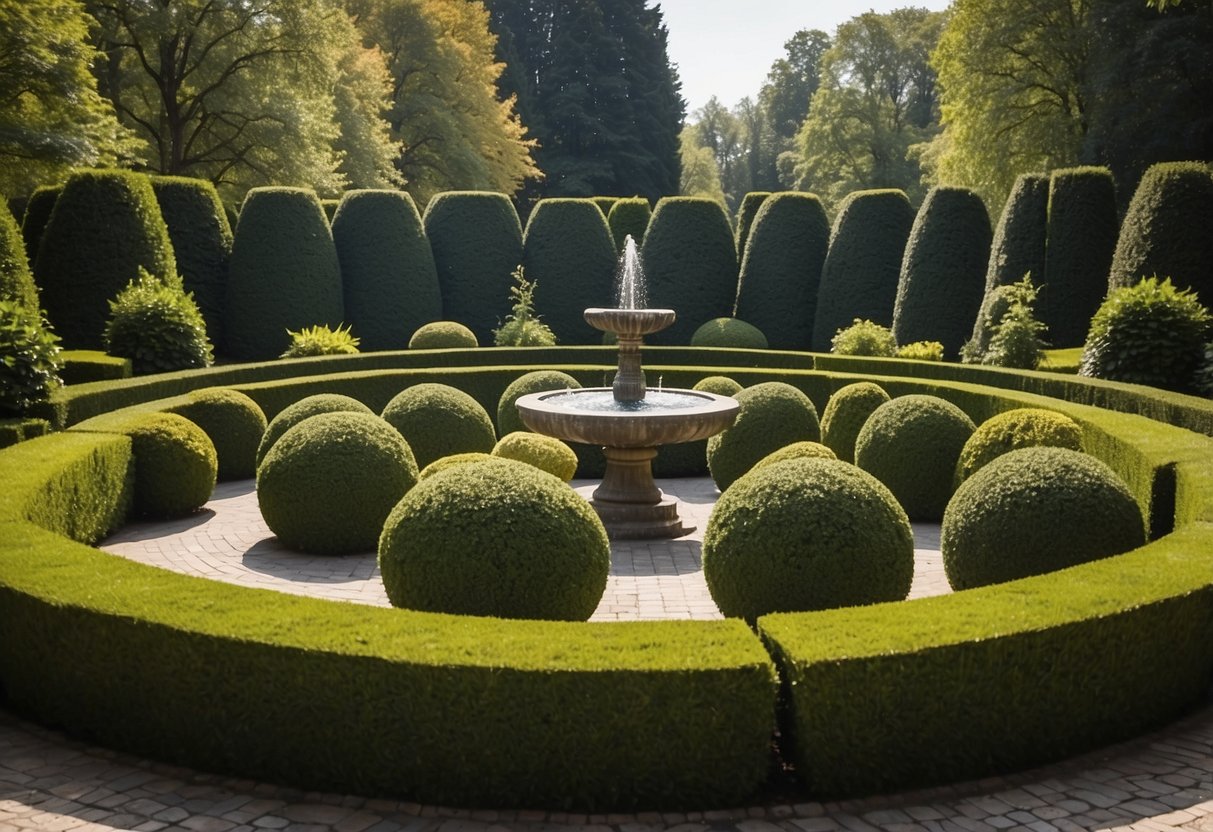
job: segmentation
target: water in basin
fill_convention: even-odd
[[[570,391],[566,393],[545,398],[544,402],[574,411],[616,413],[657,413],[703,406],[710,401],[704,397],[682,393],[648,390],[643,400],[629,402],[620,402],[615,400],[611,390],[582,393]]]

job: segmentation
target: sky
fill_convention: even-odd
[[[899,7],[916,6],[941,11],[949,5],[948,0],[870,0],[866,2],[806,0],[659,0],[669,34],[669,58],[678,65],[683,96],[687,101],[689,118],[715,94],[727,107],[732,107],[745,96],[756,97],[772,63],[785,54],[783,44],[799,29],[821,29],[832,36],[837,25],[869,10],[883,13]]]

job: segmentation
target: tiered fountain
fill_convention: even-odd
[[[736,417],[739,405],[730,397],[684,389],[648,389],[639,353],[644,336],[669,327],[675,320],[674,309],[645,309],[643,274],[633,239],[628,235],[620,262],[618,308],[591,308],[584,311],[585,320],[599,330],[616,334],[618,342],[618,369],[612,387],[541,392],[522,397],[516,402],[521,418],[534,431],[564,440],[602,446],[607,461],[604,476],[590,501],[613,539],[674,538],[695,530],[679,518],[676,499],[665,497],[654,481],[650,465],[660,445],[703,440],[729,427]]]

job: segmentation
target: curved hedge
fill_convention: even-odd
[[[812,345],[818,290],[829,244],[830,226],[823,206],[816,195],[790,192],[773,195],[763,201],[755,219],[741,264],[736,303],[736,316],[762,330],[772,349],[805,350]]]
[[[472,330],[480,344],[493,345],[493,333],[510,311],[511,274],[523,260],[522,231],[516,210],[507,197],[500,193],[456,191],[441,193],[432,198],[425,209],[424,226],[433,254],[443,301],[443,317],[463,324]]]
[[[15,220],[6,205],[0,205],[0,301],[11,301],[32,311],[36,311],[40,309],[38,293],[29,265],[22,237]]]
[[[57,200],[63,189],[61,185],[46,185],[37,187],[28,199],[21,221],[21,229],[30,266],[34,267],[40,245],[41,238]]]
[[[1051,178],[1049,200],[1046,269],[1043,281],[1035,280],[1041,287],[1036,316],[1049,327],[1044,336],[1053,348],[1075,347],[1084,344],[1091,319],[1108,291],[1108,277],[1119,229],[1113,178],[1108,168],[1081,167],[1053,171]]]
[[[169,235],[147,176],[124,170],[79,171],[70,176],[56,203],[42,235],[34,273],[48,318],[68,348],[102,349],[102,333],[109,313],[108,302],[130,283],[139,280],[140,268],[171,285],[180,286]]]
[[[648,200],[642,197],[623,198],[615,202],[607,216],[608,224],[617,251],[622,251],[625,246],[626,237],[630,235],[638,247],[643,245],[644,237],[651,217],[652,211]]]
[[[747,244],[753,224],[760,209],[767,199],[773,194],[768,191],[754,191],[745,194],[738,209],[736,220],[735,244],[739,262],[743,261]]]
[[[980,196],[968,188],[935,187],[929,192],[918,213],[905,252],[898,287],[892,330],[897,343],[903,345],[919,341],[937,341],[943,344],[946,354],[954,358],[970,335],[983,297],[983,278],[989,258],[992,234],[986,208]]]
[[[524,236],[522,261],[526,278],[535,284],[535,311],[552,331],[560,344],[592,344],[601,342],[601,333],[585,322],[582,312],[588,307],[613,307],[616,250],[605,218],[593,201],[584,199],[542,199],[537,203],[529,217]]]
[[[729,222],[721,205],[710,199],[694,197],[665,197],[659,201],[649,224],[643,247],[643,262],[648,284],[648,307],[674,309],[677,316],[675,323],[667,329],[645,338],[647,344],[687,344],[695,330],[707,320],[731,315],[736,295],[738,273],[736,252]]]
[[[1213,235],[1207,222],[1202,223],[1195,218],[1213,216],[1213,172],[1206,163],[1192,162],[1157,163],[1146,170],[1136,189],[1121,227],[1111,266],[1109,289],[1123,288],[1151,275],[1169,276],[1178,288],[1192,288],[1206,307],[1213,305]]]
[[[422,226],[421,218],[410,195],[397,190],[352,190],[344,194],[331,223],[332,233],[341,272],[345,321],[359,340],[362,351],[403,349],[408,347],[410,338],[422,325],[442,319],[442,300],[433,256]]]
[[[832,229],[827,255],[823,264],[812,330],[811,349],[816,352],[829,352],[835,332],[851,325],[855,319],[870,320],[886,327],[892,324],[901,265],[908,238],[915,219],[915,212],[904,192],[890,189],[853,192],[842,201]]]
[[[340,269],[331,231],[314,191],[299,188],[269,187],[250,189],[243,202],[233,244],[225,305],[225,338],[228,355],[245,360],[263,360],[278,357],[291,345],[288,330],[298,330],[317,325],[339,326],[344,316]]]

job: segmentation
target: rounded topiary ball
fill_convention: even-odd
[[[252,398],[238,391],[224,388],[208,388],[187,394],[185,403],[174,407],[172,411],[192,421],[205,431],[215,447],[218,458],[218,479],[222,481],[245,479],[255,476],[259,446],[267,427],[267,420],[261,408]]]
[[[764,382],[742,390],[734,396],[741,406],[733,426],[707,440],[707,459],[710,472],[719,489],[723,491],[761,459],[776,450],[797,441],[820,441],[820,428],[816,410],[810,399],[797,388],[782,382]]]
[[[737,318],[722,317],[710,320],[700,326],[692,335],[690,345],[696,347],[720,347],[762,349],[768,349],[768,340],[758,328]]]
[[[423,383],[407,388],[391,400],[383,410],[382,417],[400,432],[412,449],[419,467],[424,467],[438,458],[458,453],[475,452],[491,453],[496,441],[496,436],[490,416],[479,403],[467,393],[450,386],[436,383]]]
[[[524,463],[497,458],[457,466],[424,480],[397,505],[386,522],[379,546],[379,565],[386,592],[393,606],[440,612],[518,618],[585,620],[594,612],[605,588],[610,562],[609,542],[603,525],[586,500],[556,478]]]
[[[866,421],[855,442],[855,464],[872,474],[890,489],[912,520],[936,521],[941,517],[953,490],[956,464],[965,443],[975,430],[972,420],[957,406],[940,398],[926,395],[910,395],[894,399],[878,407]]]
[[[270,421],[263,434],[256,452],[256,463],[258,467],[270,449],[277,441],[288,430],[306,419],[322,413],[345,412],[354,412],[374,415],[373,411],[363,403],[351,397],[339,394],[319,394],[306,397],[288,406],[281,411]]]
[[[829,447],[842,461],[853,462],[856,439],[865,422],[877,408],[891,399],[885,390],[872,382],[859,382],[842,387],[831,396],[822,415],[822,443]]]
[[[570,447],[559,439],[530,432],[518,431],[508,434],[498,441],[492,452],[493,456],[527,463],[560,479],[568,483],[574,476],[578,461],[576,455]]]
[[[373,550],[389,512],[417,482],[418,468],[408,444],[390,425],[370,413],[334,412],[312,416],[289,429],[269,450],[257,471],[257,499],[265,522],[284,544],[296,550],[319,554],[343,554]]]
[[[835,453],[829,448],[821,443],[805,441],[791,443],[781,448],[764,457],[751,468],[750,474],[765,466],[794,459],[837,459]]]
[[[732,397],[744,389],[741,384],[726,376],[710,376],[704,378],[694,385],[692,389],[696,391],[712,393]]]
[[[468,452],[441,457],[421,469],[418,480],[424,480],[450,468],[460,465],[487,460],[496,458],[491,454],[480,452]]]
[[[218,467],[214,444],[200,427],[184,417],[173,413],[151,413],[140,417],[124,432],[131,438],[134,463],[133,511],[138,514],[168,518],[185,515],[197,509],[207,502],[214,488]]]
[[[1068,448],[1039,447],[1010,451],[981,468],[958,489],[944,514],[940,542],[945,571],[950,585],[958,590],[998,583],[1052,571],[1138,548],[1146,541],[1142,512],[1125,484],[1102,461]]]
[[[460,323],[451,321],[439,321],[426,324],[417,329],[410,338],[408,345],[409,349],[434,349],[471,348],[479,346],[476,337],[472,330]]]
[[[969,438],[963,448],[956,468],[956,481],[958,485],[994,459],[1008,452],[1022,448],[1043,446],[1066,448],[1076,451],[1082,451],[1082,430],[1074,420],[1063,414],[1039,408],[1019,408],[999,414],[983,422]]]
[[[770,612],[811,610],[905,599],[910,589],[914,567],[913,535],[907,517],[887,488],[866,472],[838,460],[801,458],[766,465],[739,479],[717,502],[705,531],[703,546],[703,569],[710,593],[723,615],[751,620]]]
[[[517,400],[525,395],[547,391],[557,391],[569,389],[581,389],[582,385],[572,376],[564,372],[549,370],[539,370],[526,373],[510,383],[500,397],[497,409],[497,425],[500,435],[505,436],[512,432],[529,430],[520,417],[516,405]]]

